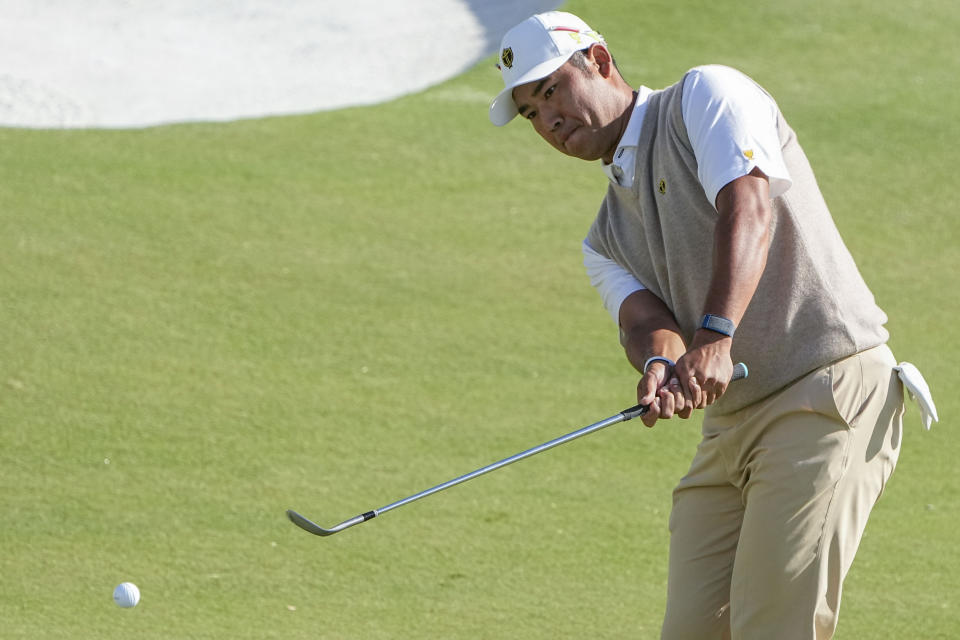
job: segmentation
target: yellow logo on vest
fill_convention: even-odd
[[[661,194],[665,194],[667,189],[667,185],[665,180],[661,178],[658,185],[658,189]]]
[[[501,59],[505,67],[509,69],[513,67],[514,55],[512,49],[508,47],[503,50],[501,54]]]
[[[754,156],[754,152],[751,148],[747,150],[743,151],[743,155],[748,159],[752,160]]]

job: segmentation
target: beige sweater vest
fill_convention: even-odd
[[[749,378],[731,385],[725,395],[707,411],[715,415],[732,413],[778,391],[809,372],[850,355],[884,343],[888,338],[885,313],[878,307],[841,238],[793,130],[778,113],[778,126],[783,156],[793,182],[789,191],[773,200],[770,247],[765,271],[733,340],[732,357],[749,365]],[[627,269],[666,304],[677,320],[684,340],[689,344],[701,318],[711,275],[714,228],[718,214],[699,184],[696,160],[682,119],[682,82],[650,95],[639,144],[634,187],[630,189],[611,185],[586,239],[593,249]]]

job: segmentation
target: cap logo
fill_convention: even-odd
[[[503,66],[509,69],[513,67],[514,55],[511,47],[503,49],[501,55],[501,59]]]
[[[586,36],[593,42],[603,42],[603,37],[598,33],[592,30],[580,30],[572,28],[556,26],[549,29],[549,31],[560,31],[567,32],[570,37],[578,44],[582,45],[585,39],[581,36]]]

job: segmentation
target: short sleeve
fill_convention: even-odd
[[[710,202],[715,206],[717,194],[726,184],[759,168],[769,178],[771,199],[787,192],[792,183],[782,155],[777,124],[778,108],[772,97],[751,79],[735,69],[718,65],[696,67],[689,72],[684,83],[682,99],[683,117],[689,139],[698,163],[698,177]]]

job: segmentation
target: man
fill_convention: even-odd
[[[639,370],[638,402],[651,405],[645,425],[704,409],[703,437],[690,468],[673,493],[667,608],[662,629],[663,638],[829,638],[835,629],[842,585],[872,508],[898,460],[904,396],[884,325],[886,320],[841,239],[798,141],[770,95],[743,74],[722,66],[699,67],[662,92],[632,88],[621,76],[602,37],[575,15],[551,11],[527,19],[504,35],[499,56],[505,87],[489,107],[492,123],[502,126],[518,115],[529,120],[538,134],[563,154],[591,161],[600,159],[611,183],[583,246],[586,269],[617,324],[627,358]],[[750,377],[730,385],[735,360],[749,365]]]

